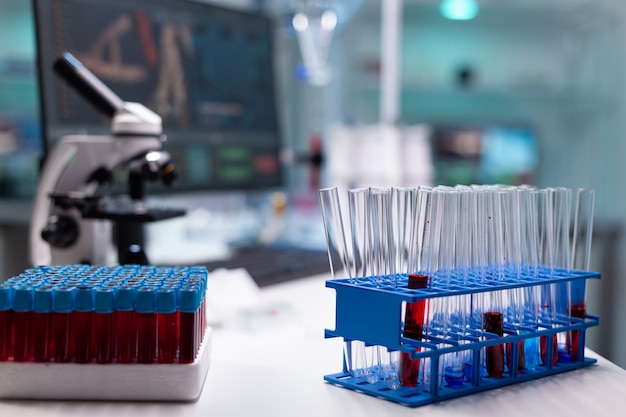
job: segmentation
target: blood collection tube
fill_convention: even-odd
[[[195,359],[196,354],[199,344],[197,339],[198,335],[197,330],[198,325],[199,293],[198,288],[194,286],[186,286],[179,289],[179,351],[179,363],[192,363]]]
[[[13,316],[12,303],[11,288],[8,286],[0,286],[0,361],[7,361],[12,355],[12,336],[11,338]]]
[[[94,323],[93,328],[96,340],[95,347],[95,354],[96,362],[102,364],[112,362],[114,355],[115,344],[114,322],[114,290],[109,287],[101,287],[96,289],[95,294],[95,312],[93,316]]]
[[[92,340],[93,334],[92,330],[93,322],[94,300],[94,288],[89,286],[76,286],[75,307],[71,315],[71,329],[75,346],[75,363],[89,363],[93,358]]]
[[[192,286],[197,289],[197,293],[198,301],[197,299],[198,306],[196,310],[195,326],[196,332],[194,339],[195,340],[194,351],[198,350],[203,338],[203,289],[204,287],[201,278],[191,276],[184,280],[186,286]]]
[[[75,288],[64,286],[53,289],[53,305],[52,324],[54,344],[53,356],[55,361],[60,363],[72,361],[74,354],[71,333],[70,319],[74,306],[74,294]]]
[[[426,300],[422,299],[411,303],[406,303],[404,326],[404,337],[416,340],[421,341],[423,334],[423,328]],[[416,385],[418,378],[420,363],[420,359],[411,359],[409,352],[401,352],[400,365],[400,378],[402,386],[411,387]],[[428,284],[428,276],[421,274],[409,274],[408,279],[408,289],[415,289],[426,288]],[[414,350],[419,351],[419,346]]]
[[[486,369],[489,376],[497,378],[502,377],[504,370],[504,344],[497,344],[499,345],[487,346],[486,349]],[[483,330],[501,337],[503,336],[503,318],[501,312],[493,311],[488,311],[483,314]]]
[[[157,324],[157,341],[158,363],[171,363],[175,361],[177,352],[178,342],[178,318],[176,306],[176,293],[174,289],[165,287],[159,289],[156,294]]]
[[[43,286],[35,289],[34,293],[33,318],[32,324],[33,342],[34,362],[48,362],[51,357],[50,346],[51,328],[52,324],[51,315],[53,304],[53,294],[51,286]]]
[[[136,350],[137,332],[135,312],[135,288],[128,286],[123,286],[116,289],[114,321],[115,321],[116,341],[116,359],[118,363],[128,363],[133,362],[136,358]]]
[[[155,287],[144,286],[139,288],[136,293],[136,307],[137,333],[137,361],[140,363],[151,363],[155,360],[156,354],[156,347],[157,329],[155,301]]]
[[[18,362],[32,361],[32,340],[31,323],[33,312],[33,287],[21,286],[14,289],[13,300],[13,331],[12,335],[13,341],[13,354],[14,360]]]
[[[199,324],[200,332],[200,336],[199,343],[203,342],[206,329],[206,304],[205,302],[206,298],[207,284],[207,280],[206,269],[203,275],[201,281],[200,304],[200,326]]]

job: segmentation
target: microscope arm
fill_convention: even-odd
[[[50,195],[57,193],[79,193],[89,196],[93,194],[97,187],[96,183],[87,183],[90,174],[98,167],[104,167],[109,169],[119,163],[119,152],[115,151],[114,138],[106,136],[67,136],[60,140],[47,159],[42,172],[40,181],[35,198],[30,234],[31,248],[31,261],[33,265],[45,265],[51,263],[52,251],[49,243],[43,240],[41,233],[48,223],[50,217],[54,212],[54,205]],[[90,240],[89,231],[82,230],[80,240]]]

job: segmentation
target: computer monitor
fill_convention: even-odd
[[[455,124],[435,125],[432,130],[433,163],[435,171],[435,183],[445,185],[468,184],[507,184],[511,185],[532,184],[539,162],[539,144],[537,131],[526,124],[510,124],[493,122],[484,124]]]
[[[279,155],[281,144],[274,80],[273,25],[270,18],[254,12],[229,9],[191,0],[33,0],[35,19],[43,130],[47,153],[62,136],[73,134],[108,134],[110,120],[96,110],[53,71],[53,64],[63,52],[70,52],[125,101],[142,103],[160,115],[167,138],[164,148],[171,153],[178,170],[179,180],[175,189],[185,191],[241,190],[273,188],[283,184]],[[162,186],[152,185],[148,191],[163,191]]]

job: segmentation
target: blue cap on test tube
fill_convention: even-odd
[[[153,313],[155,310],[155,299],[156,301],[155,292],[155,287],[145,286],[137,289],[136,294],[136,308],[137,313]]]
[[[13,310],[17,312],[27,312],[32,311],[33,307],[33,291],[32,287],[25,286],[21,286],[14,289],[13,298]]]
[[[115,309],[118,311],[131,311],[135,309],[135,289],[130,286],[123,286],[116,289],[115,304]]]
[[[63,286],[61,287],[53,288],[53,311],[56,313],[69,313],[73,311],[74,307],[74,296],[75,290],[73,287]]]
[[[7,286],[0,286],[0,311],[10,310],[12,307],[12,300],[11,287]]]
[[[107,287],[100,287],[95,290],[95,311],[98,313],[111,313],[114,311],[115,303],[115,292],[113,288]]]
[[[94,310],[94,288],[90,286],[76,286],[75,303],[74,310],[78,312],[90,312]]]
[[[33,310],[38,313],[51,313],[53,306],[53,294],[51,286],[42,286],[35,289],[34,294],[34,303]]]
[[[159,288],[156,293],[156,307],[157,313],[162,314],[171,314],[175,312],[177,307],[176,302],[176,291],[172,288],[163,287],[165,288]]]
[[[183,313],[193,313],[197,311],[200,305],[199,287],[194,285],[189,285],[179,289],[178,293],[179,299],[179,311]]]

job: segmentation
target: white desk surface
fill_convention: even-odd
[[[229,320],[214,332],[212,361],[201,396],[196,402],[176,403],[37,401],[0,401],[0,417],[57,416],[109,416],[122,417],[155,416],[180,417],[271,416],[392,416],[505,416],[509,417],[570,416],[594,417],[623,415],[626,405],[626,371],[587,350],[587,355],[599,359],[594,366],[546,378],[417,408],[410,408],[332,385],[323,381],[323,375],[340,372],[342,364],[342,340],[323,338],[324,328],[334,328],[335,291],[325,288],[324,282],[329,276],[321,275],[263,289],[258,295],[261,304],[268,312],[266,318],[250,322]]]

